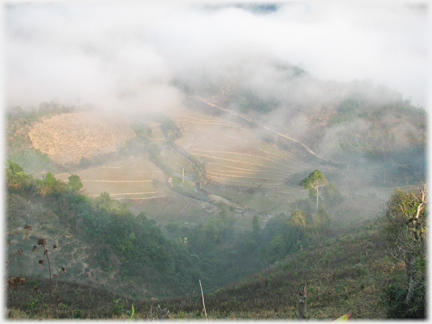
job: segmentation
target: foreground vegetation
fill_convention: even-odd
[[[356,319],[425,318],[426,275],[425,249],[427,195],[425,189],[395,191],[385,206],[380,197],[388,198],[389,186],[418,185],[425,178],[425,112],[392,92],[386,100],[381,89],[363,85],[352,87],[345,98],[333,106],[317,105],[315,110],[300,110],[311,121],[308,131],[290,135],[302,141],[297,143],[270,132],[248,137],[280,103],[276,101],[265,102],[244,89],[235,89],[233,98],[225,98],[217,104],[237,103],[239,115],[231,116],[236,123],[204,118],[211,108],[217,117],[225,110],[200,99],[194,99],[201,112],[180,127],[175,120],[163,115],[153,115],[154,129],[144,122],[148,116],[137,118],[131,126],[136,135],[121,145],[117,152],[84,158],[78,164],[59,165],[32,147],[27,131],[42,118],[73,111],[54,102],[42,104],[38,110],[25,111],[16,106],[8,113],[7,210],[8,265],[7,316],[11,318],[84,318],[152,319],[159,317],[157,305],[169,311],[169,319],[204,319],[199,281],[202,281],[208,318],[219,319],[297,319],[299,289],[307,285],[308,319],[334,319],[350,310]],[[152,172],[145,178],[152,192],[158,186],[172,195],[154,208],[159,217],[174,195],[184,199],[162,220],[155,215],[148,214],[112,198],[107,191],[92,199],[85,192],[80,177],[72,174],[64,181],[57,179],[52,172],[68,174],[102,164],[107,159],[122,161],[133,157],[152,162],[160,176],[155,180]],[[182,142],[183,132],[201,138],[203,133],[194,123],[223,125],[206,132],[208,141],[199,144]],[[228,129],[234,130],[219,146],[221,151],[202,151]],[[324,151],[332,161],[312,158],[303,143],[317,152]],[[322,143],[320,139],[330,128],[338,134]],[[248,128],[246,133],[237,133],[238,124]],[[189,179],[182,179],[180,173],[186,168]],[[248,117],[259,112],[257,122]],[[114,183],[126,180],[121,174]],[[146,165],[135,168],[149,172]],[[245,146],[243,136],[252,142]],[[296,70],[296,74],[304,76],[304,71]],[[381,196],[377,197],[378,188],[383,189]],[[381,98],[376,102],[367,96]],[[170,176],[172,184],[164,183]]]
[[[154,318],[158,304],[170,311],[169,318],[203,318],[198,282],[200,278],[207,291],[204,297],[209,318],[276,318],[293,319],[297,317],[297,294],[303,284],[308,286],[308,318],[334,319],[351,310],[354,318],[424,317],[424,286],[425,260],[424,249],[426,197],[423,191],[396,192],[388,204],[387,213],[373,222],[366,221],[356,230],[333,232],[315,217],[296,224],[296,212],[289,218],[281,216],[270,222],[263,231],[255,221],[252,232],[244,237],[249,240],[243,251],[245,260],[254,255],[266,254],[272,266],[254,275],[243,274],[242,279],[226,287],[207,290],[217,272],[209,270],[206,278],[205,264],[189,254],[200,246],[213,257],[218,261],[218,239],[229,238],[228,228],[219,237],[210,228],[203,232],[212,235],[205,237],[191,236],[190,247],[184,238],[176,243],[165,238],[154,222],[143,215],[133,216],[124,205],[110,199],[107,193],[93,201],[79,193],[80,186],[79,177],[71,177],[67,185],[48,174],[43,181],[28,177],[16,163],[9,162],[7,172],[9,204],[8,208],[8,225],[19,230],[8,232],[11,238],[18,234],[22,238],[10,243],[8,272],[16,281],[10,280],[8,288],[8,316],[14,318],[129,318],[134,304],[135,318]],[[62,226],[80,230],[72,233],[91,247],[94,266],[118,267],[117,279],[130,275],[131,286],[121,284],[128,295],[113,292],[115,287],[101,284],[102,280],[85,280],[80,269],[64,267],[66,260],[56,256],[68,250],[67,242],[54,239],[52,231],[46,229],[41,215],[33,211],[34,220],[30,226],[19,216],[28,210],[13,209],[10,205],[25,194],[27,205],[38,203],[56,207]],[[411,254],[391,257],[389,253],[395,249],[394,244],[381,235],[385,229],[390,235],[397,235],[400,242],[413,246]],[[177,298],[142,299],[137,290],[131,290],[132,284],[145,286],[153,293],[159,290],[168,296],[178,294]],[[50,244],[54,241],[53,248],[45,248],[49,270],[43,260],[29,255],[32,246],[36,255],[38,245]],[[227,214],[220,214],[220,222],[229,228]],[[405,219],[412,219],[412,227],[408,227],[408,236],[402,236],[407,227]],[[232,264],[240,251],[235,251],[227,258]],[[52,225],[56,218],[52,217],[45,220]],[[401,314],[401,305],[409,305]],[[87,285],[74,282],[83,280]],[[213,250],[210,245],[205,241],[213,242]],[[395,217],[401,221],[391,222]],[[116,261],[115,252],[120,260]]]
[[[312,246],[290,256],[267,270],[234,284],[204,295],[208,317],[216,319],[297,319],[298,292],[302,284],[306,283],[308,287],[308,318],[323,319],[334,319],[351,310],[355,319],[370,319],[385,318],[386,310],[382,303],[385,290],[389,284],[398,285],[404,281],[404,264],[393,260],[388,256],[386,243],[380,236],[376,224],[361,228],[357,233],[344,234],[336,238]],[[146,319],[157,318],[157,305],[168,309],[170,318],[204,319],[204,315],[201,297],[198,291],[191,295],[172,299],[131,299],[96,287],[81,285],[70,282],[59,281],[54,284],[53,296],[50,301],[48,294],[48,280],[36,277],[28,277],[26,285],[9,290],[8,305],[8,316],[20,318],[85,318],[89,319],[104,318],[129,318],[133,303],[135,311],[134,319]],[[39,293],[35,293],[33,286],[39,287]],[[54,296],[61,296],[57,300]]]

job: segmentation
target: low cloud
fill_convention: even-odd
[[[296,83],[297,89],[290,94],[287,88],[290,84],[274,66],[274,62],[300,65],[314,77],[324,80],[346,81],[369,79],[400,91],[405,98],[412,98],[413,104],[426,105],[426,14],[424,9],[400,3],[348,4],[334,3],[300,2],[279,4],[276,11],[257,12],[244,7],[199,5],[113,4],[108,5],[79,3],[69,4],[15,4],[5,7],[6,57],[6,105],[36,106],[41,102],[56,98],[63,104],[89,103],[108,110],[148,110],[169,109],[181,103],[182,94],[171,82],[178,78],[199,84],[205,79],[215,83],[236,78],[262,98],[277,97],[287,101],[295,94],[306,98],[311,91],[320,92],[315,83]]]

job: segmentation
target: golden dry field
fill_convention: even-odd
[[[195,158],[206,166],[206,175],[208,180],[225,185],[243,186],[269,188],[281,188],[286,178],[292,174],[308,170],[311,166],[303,162],[293,154],[282,151],[274,144],[267,143],[259,138],[251,130],[231,121],[227,121],[220,117],[216,117],[186,110],[172,117],[183,130],[183,137],[175,142],[176,144],[183,147]]]
[[[107,163],[101,166],[87,169],[76,173],[81,180],[85,189],[90,196],[99,196],[101,192],[108,192],[112,198],[119,199],[131,199],[154,198],[165,194],[155,187],[155,181],[164,181],[164,177],[161,171],[153,163],[143,158],[134,157],[114,163]],[[70,174],[64,173],[56,176],[66,182]]]
[[[258,212],[261,222],[265,223],[269,219],[267,215],[275,215],[286,212],[290,200],[307,195],[307,191],[300,188],[289,187],[284,183],[290,175],[308,170],[313,167],[301,158],[290,152],[280,149],[276,144],[264,141],[252,130],[222,116],[213,116],[179,107],[176,111],[168,115],[182,131],[182,136],[174,143],[188,152],[192,158],[205,166],[207,184],[202,184],[209,195],[210,203],[202,201],[202,194],[198,193],[195,188],[196,174],[193,163],[166,143],[160,123],[152,120],[138,120],[150,127],[151,131],[148,136],[152,144],[159,147],[159,158],[165,167],[164,171],[158,166],[151,162],[147,154],[142,154],[78,171],[55,175],[67,183],[71,173],[79,176],[88,195],[95,197],[102,192],[108,192],[112,198],[132,203],[131,208],[137,213],[144,211],[163,222],[175,219],[192,223],[204,221],[214,212],[215,206],[219,201],[223,201],[230,206],[245,211],[237,216],[240,227],[249,227],[250,219]],[[31,130],[29,135],[35,148],[47,153],[52,158],[61,163],[72,162],[77,163],[82,158],[116,149],[121,142],[135,136],[131,126],[131,120],[116,116],[105,117],[94,112],[57,115],[35,125]],[[263,190],[252,195],[220,188],[216,186],[230,186],[243,189],[252,188]],[[193,194],[196,200],[187,196]],[[184,171],[185,182],[181,179]],[[171,177],[172,184],[166,180]]]
[[[130,125],[130,121],[124,117],[117,115],[109,115],[92,112],[81,112],[79,113],[69,113],[58,115],[48,118],[37,124],[30,130],[29,134],[33,147],[48,155],[51,159],[60,164],[71,163],[78,163],[83,157],[87,158],[99,154],[115,151],[120,143],[136,136]]]
[[[117,151],[121,144],[136,136],[131,126],[134,121],[144,124],[152,130],[147,135],[152,146],[157,148],[157,155],[162,165],[154,164],[147,153],[136,152],[133,157],[116,158],[116,162],[107,161],[100,165],[93,165],[84,169],[76,169],[54,175],[66,183],[72,173],[78,175],[82,182],[84,192],[93,197],[99,196],[102,192],[108,192],[111,198],[129,203],[130,208],[136,214],[144,211],[152,218],[163,224],[175,222],[182,226],[193,227],[204,222],[217,211],[218,202],[222,201],[232,209],[242,211],[234,213],[237,220],[236,228],[242,230],[250,228],[253,215],[258,214],[262,226],[274,215],[286,213],[291,200],[308,195],[306,190],[286,186],[285,182],[290,175],[308,170],[313,167],[302,158],[288,151],[282,150],[274,143],[264,141],[255,130],[232,121],[227,115],[215,116],[191,110],[182,105],[168,115],[181,130],[181,137],[175,140],[175,145],[187,151],[192,160],[177,151],[175,147],[168,144],[161,127],[161,123],[150,118],[129,119],[124,116],[105,115],[95,112],[66,113],[43,119],[29,130],[29,137],[34,148],[38,149],[59,164],[78,163],[84,158],[91,158],[99,154]],[[205,167],[205,180],[202,184],[203,193],[198,188],[196,162]],[[244,191],[250,189],[255,191],[253,195]]]

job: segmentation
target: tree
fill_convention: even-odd
[[[61,179],[57,180],[54,175],[50,172],[48,172],[45,176],[44,180],[40,183],[39,188],[39,193],[40,193],[42,197],[44,197],[48,194],[60,194],[65,190],[66,186]]]
[[[335,207],[344,201],[344,197],[339,191],[336,187],[334,183],[328,183],[323,189],[322,195],[324,199],[326,207],[331,208]]]
[[[330,223],[330,218],[327,212],[324,207],[320,206],[314,216],[314,224],[315,228],[320,229],[327,228]]]
[[[253,231],[256,235],[257,234],[260,232],[261,228],[260,229],[259,219],[258,215],[255,215],[254,214],[252,223]]]
[[[428,195],[425,186],[423,189],[419,189],[407,191],[396,190],[388,202],[383,218],[384,228],[384,232],[389,243],[392,256],[398,260],[405,262],[406,280],[406,286],[402,289],[404,298],[398,305],[387,303],[391,306],[389,310],[390,316],[395,317],[395,316],[408,318],[415,317],[424,317],[425,303],[425,270],[426,258],[425,254],[426,234],[426,209],[428,202]],[[387,296],[390,302],[391,296]],[[393,292],[389,290],[389,295]]]
[[[297,242],[299,241],[300,237],[300,231],[305,231],[307,227],[306,214],[301,210],[298,209],[294,211],[291,216],[291,220],[292,224],[298,228],[297,237]]]
[[[302,185],[305,189],[309,189],[311,188],[316,190],[317,196],[317,209],[318,211],[319,191],[319,187],[321,187],[325,186],[328,182],[321,171],[320,170],[316,170],[312,172],[298,184]]]
[[[83,186],[83,185],[79,176],[77,175],[72,174],[72,175],[68,177],[69,183],[68,181],[68,185],[72,190],[76,191],[79,191]]]
[[[11,160],[7,160],[7,183],[8,187],[10,187],[19,188],[28,178],[28,177],[25,173],[23,167],[22,167],[16,163]]]

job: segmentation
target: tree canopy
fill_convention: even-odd
[[[393,257],[405,264],[406,281],[402,286],[394,285],[389,287],[386,292],[387,306],[387,310],[389,318],[424,318],[425,314],[425,303],[426,285],[425,281],[426,271],[426,249],[425,249],[427,230],[427,215],[426,210],[428,202],[428,195],[426,187],[419,189],[413,189],[409,191],[396,190],[387,204],[383,217],[384,233],[390,246],[390,251]]]
[[[72,174],[72,175],[68,177],[69,183],[68,181],[68,186],[73,190],[78,191],[82,189],[83,185],[79,176],[77,175]]]
[[[319,191],[319,187],[321,187],[325,186],[328,182],[324,175],[323,174],[320,170],[315,170],[312,172],[298,184],[302,185],[305,189],[315,189],[317,192],[317,208],[318,210]]]

